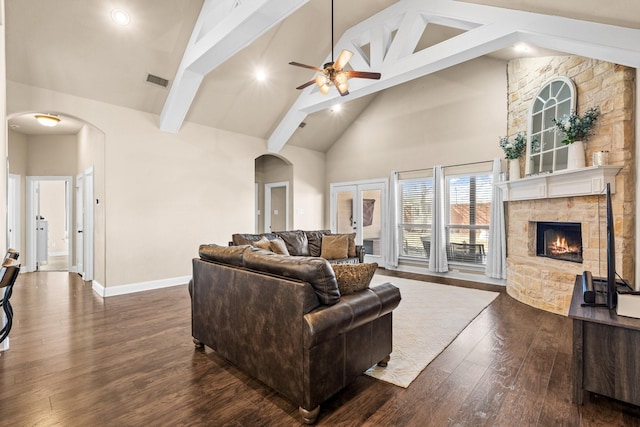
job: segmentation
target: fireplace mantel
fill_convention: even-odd
[[[552,173],[530,176],[520,179],[507,181],[496,184],[501,190],[505,201],[515,201],[593,195],[602,194],[606,184],[611,183],[611,193],[615,193],[615,177],[622,167],[609,165],[605,166],[593,166],[577,169],[559,171]]]

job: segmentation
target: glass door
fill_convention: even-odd
[[[382,267],[385,251],[386,215],[386,195],[387,181],[374,181],[369,183],[347,184],[331,184],[331,230],[337,233],[356,233],[356,243],[365,247],[365,262],[376,262]]]

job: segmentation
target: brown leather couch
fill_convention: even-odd
[[[328,230],[316,230],[312,231],[296,230],[278,231],[269,233],[255,234],[233,234],[230,245],[242,245],[251,244],[265,237],[270,240],[280,237],[285,243],[290,255],[295,256],[310,256],[319,257],[321,253],[322,236],[333,234]],[[330,263],[364,263],[365,248],[361,245],[355,245],[355,257],[341,259],[329,260]]]
[[[192,334],[197,347],[207,346],[248,374],[274,389],[299,406],[299,411],[306,423],[314,423],[319,413],[319,405],[376,363],[385,367],[392,349],[392,311],[400,302],[400,291],[391,282],[341,297],[331,265],[323,258],[280,255],[247,245],[235,246],[201,245],[199,251],[200,258],[193,259],[193,277],[189,285],[192,303]]]

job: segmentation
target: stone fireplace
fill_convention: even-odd
[[[582,113],[592,106],[599,106],[602,113],[593,135],[586,145],[587,168],[570,171],[562,171],[536,176],[525,176],[525,160],[521,160],[521,179],[500,184],[506,201],[505,205],[507,229],[507,291],[510,296],[526,304],[559,314],[567,315],[576,276],[587,270],[598,276],[606,275],[606,240],[601,236],[603,224],[602,211],[598,209],[605,183],[609,182],[616,191],[612,195],[616,244],[616,272],[633,283],[635,274],[635,141],[634,128],[635,70],[611,63],[575,56],[558,56],[543,58],[526,58],[510,61],[508,67],[508,136],[526,130],[531,101],[539,89],[552,77],[565,76],[574,80],[577,92],[577,111]],[[560,257],[539,256],[538,243],[538,224],[551,222],[579,224],[582,261]],[[591,166],[591,154],[597,151],[609,151],[609,166]],[[580,251],[567,248],[564,253]]]

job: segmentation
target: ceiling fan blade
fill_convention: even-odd
[[[311,69],[317,71],[322,72],[325,71],[321,68],[304,64],[303,64],[296,62],[291,62],[288,64],[292,65],[305,68]]]
[[[353,71],[347,71],[345,72],[348,78],[357,78],[374,79],[379,80],[381,77],[381,73],[375,72]]]
[[[345,65],[346,65],[353,55],[353,52],[346,50],[342,50],[338,57],[334,63],[333,68],[338,71],[342,70]]]
[[[313,79],[295,88],[299,90],[300,90],[304,89],[309,86],[316,83],[315,79]]]

